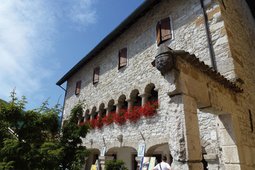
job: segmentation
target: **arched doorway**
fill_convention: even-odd
[[[86,159],[85,168],[86,170],[90,170],[92,164],[95,164],[96,160],[98,160],[100,154],[100,150],[96,149],[89,149],[89,153],[90,151],[88,158]]]
[[[111,156],[116,160],[120,160],[124,161],[125,165],[128,169],[129,170],[136,170],[137,168],[137,163],[135,159],[137,155],[137,153],[136,149],[135,149],[131,147],[123,146],[125,147],[118,147],[110,148],[106,153],[107,156]]]
[[[149,148],[148,149],[145,155],[149,157],[156,157],[156,160],[158,163],[162,161],[162,157],[165,156],[167,157],[167,162],[171,165],[173,160],[172,156],[171,156],[168,143],[162,143],[164,144],[160,144],[154,145]]]

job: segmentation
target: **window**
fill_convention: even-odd
[[[76,82],[75,95],[79,95],[80,94],[81,86],[81,81],[77,81],[79,82]]]
[[[157,43],[158,46],[162,43],[170,39],[172,39],[172,35],[170,22],[170,18],[169,17],[164,19],[163,19],[157,23],[156,29]]]
[[[99,75],[100,69],[101,68],[97,67],[94,69],[93,76],[93,84],[95,84],[99,82]]]
[[[126,66],[127,64],[127,48],[122,48],[124,49],[119,50],[119,63],[118,67],[119,69]]]

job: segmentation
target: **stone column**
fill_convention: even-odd
[[[100,168],[100,170],[105,170],[105,164],[107,160],[111,160],[115,159],[111,156],[99,156]]]
[[[107,116],[110,111],[110,108],[108,107],[104,109],[106,109],[106,114]]]
[[[173,136],[170,136],[170,143],[172,148],[170,148],[174,160],[173,165],[173,169],[194,170],[203,170],[203,166],[201,162],[202,158],[201,148],[200,141],[199,127],[197,113],[197,104],[194,98],[183,94],[175,98],[178,100],[172,99],[179,107],[179,111],[176,116],[176,124],[174,128],[173,126],[172,132]]]
[[[121,106],[118,102],[116,105],[116,113],[118,114]]]
[[[138,95],[142,98],[142,106],[143,106],[147,103],[148,99],[148,97],[151,95],[147,93],[143,93],[145,94]]]
[[[130,99],[126,100],[128,103],[128,110],[132,109],[133,105],[133,101]]]

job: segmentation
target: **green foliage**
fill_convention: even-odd
[[[65,122],[62,128],[62,132],[61,145],[64,146],[63,159],[61,166],[62,166],[64,170],[65,168],[70,169],[80,169],[85,160],[85,156],[88,154],[85,146],[81,146],[82,142],[81,137],[85,137],[88,132],[89,128],[88,126],[77,126],[77,121],[78,123],[79,116],[81,116],[83,110],[83,106],[82,103],[78,103],[71,111],[71,114],[68,120],[65,120]]]
[[[49,170],[66,169],[73,170],[80,169],[83,163],[86,155],[88,154],[86,148],[82,144],[81,137],[85,137],[89,128],[86,126],[78,126],[77,124],[78,116],[82,114],[82,103],[75,106],[70,115],[70,118],[66,122],[61,131],[58,124],[58,116],[61,111],[59,104],[52,108],[49,108],[47,101],[43,103],[41,107],[37,109],[25,111],[26,100],[23,96],[21,100],[17,99],[15,92],[11,92],[11,100],[8,104],[4,102],[0,102],[0,169],[35,170]]]
[[[105,166],[106,170],[127,170],[127,168],[125,166],[123,161],[121,160],[108,160],[107,162],[106,160]]]

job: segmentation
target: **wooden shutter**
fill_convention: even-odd
[[[100,68],[98,67],[94,69],[93,78],[93,82],[94,84],[99,82],[99,76]]]
[[[158,45],[158,47],[161,42],[161,31],[160,22],[158,22],[156,27],[156,31],[157,45]]]
[[[81,81],[80,81],[76,82],[76,84],[75,95],[76,95],[80,94],[81,86]]]
[[[170,25],[170,19],[169,17],[161,20],[161,40],[164,41],[171,39],[172,37]]]
[[[123,67],[127,65],[127,48],[124,48],[120,50],[119,53],[119,68]]]

